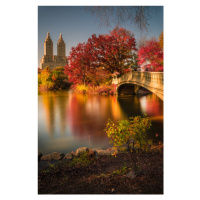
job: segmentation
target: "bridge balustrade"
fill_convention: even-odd
[[[129,81],[135,79],[145,80],[146,81],[159,84],[163,84],[163,72],[137,72],[133,71],[135,72],[131,72],[124,75],[119,78],[118,79],[118,84],[124,81]]]
[[[151,91],[158,95],[162,100],[163,98],[163,91],[164,77],[163,72],[145,72],[133,71],[122,76],[116,80],[116,78],[113,82],[113,84],[117,84],[118,86],[118,87],[123,84],[130,83],[134,84],[139,85],[146,88]]]

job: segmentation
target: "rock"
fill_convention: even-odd
[[[67,153],[63,159],[68,159],[69,160],[73,159],[73,154],[71,153]]]
[[[52,152],[54,153],[50,154],[52,158],[52,160],[59,160],[63,159],[65,155],[61,153],[56,152]]]
[[[63,159],[65,155],[61,153],[55,152],[52,153],[47,155],[42,156],[41,159],[42,160],[59,160]]]
[[[99,156],[98,155],[97,151],[95,150],[102,150],[102,148],[93,148],[90,150],[94,151],[95,157]]]
[[[98,150],[102,150],[102,148],[93,148],[90,150],[94,151]]]
[[[88,154],[89,158],[95,157],[95,151],[94,151],[91,149],[90,148]]]
[[[101,155],[107,156],[111,155],[111,151],[107,150],[96,150],[98,156]]]
[[[51,157],[49,153],[48,155],[44,155],[39,159],[42,160],[47,161],[51,160]]]
[[[75,156],[80,156],[80,154],[87,152],[89,152],[89,149],[86,147],[80,147],[82,148],[78,148],[75,152]]]
[[[112,147],[113,148],[108,148],[107,151],[110,151],[110,154],[114,154],[115,152],[118,153],[118,150]]]
[[[118,150],[114,150],[116,149],[112,147],[113,148],[108,148],[107,150],[103,150],[100,148],[95,148],[91,150],[94,150],[96,152],[97,156],[100,155],[111,156],[109,155],[116,153],[114,152],[118,153]]]

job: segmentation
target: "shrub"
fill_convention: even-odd
[[[147,132],[150,128],[152,124],[151,125],[151,121],[146,115],[142,116],[137,116],[129,118],[129,120],[123,120],[119,121],[117,125],[112,121],[109,119],[107,123],[105,131],[106,131],[107,135],[110,139],[110,144],[111,142],[114,146],[115,147],[122,148],[127,147],[128,151],[129,152],[133,163],[133,167],[136,172],[138,168],[136,156],[136,150],[141,149],[148,151],[150,142],[147,137]]]
[[[97,87],[95,91],[99,93],[100,94],[104,93],[109,94],[114,94],[115,92],[114,87],[111,85],[101,85]]]
[[[39,91],[44,91],[53,89],[57,89],[62,88],[60,89],[65,89],[69,88],[69,84],[67,75],[63,73],[64,69],[63,67],[57,67],[53,70],[51,71],[48,66],[45,69],[38,71],[38,85]]]
[[[82,85],[77,85],[75,88],[75,89],[77,92],[86,93],[88,89],[88,86]]]

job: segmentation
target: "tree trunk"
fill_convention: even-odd
[[[134,148],[134,141],[133,144],[133,150],[132,148],[133,152],[131,152],[131,149],[128,143],[128,149],[132,160],[133,166],[134,171],[137,172],[138,171],[138,167],[137,162],[136,152]]]

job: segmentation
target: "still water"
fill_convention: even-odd
[[[107,148],[111,146],[105,132],[104,131],[106,123],[109,118],[116,122],[123,119],[127,119],[132,116],[139,115],[146,113],[152,120],[152,127],[150,131],[149,138],[153,139],[154,142],[163,141],[163,101],[153,94],[149,94],[145,96],[111,96],[89,95],[76,94],[69,91],[48,91],[50,92],[45,92],[38,95],[38,151],[44,154],[55,152],[66,153],[74,151],[78,148],[83,146],[92,148],[96,147]]]

